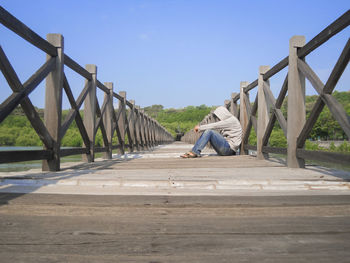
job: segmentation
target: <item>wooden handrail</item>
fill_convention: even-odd
[[[304,58],[309,54],[345,28],[350,25],[350,10],[349,10],[323,30],[316,36],[304,45],[303,41],[303,37],[299,36],[290,39],[295,42],[290,47],[291,53],[267,71],[260,74],[258,78],[249,84],[242,85],[241,81],[241,93],[224,102],[228,109],[232,109],[232,103],[236,104],[239,99],[244,107],[239,107],[241,114],[245,119],[240,121],[245,125],[242,141],[241,154],[246,154],[246,150],[256,150],[258,157],[265,158],[267,153],[287,154],[287,165],[290,167],[304,167],[304,159],[308,159],[348,164],[350,161],[350,155],[325,152],[316,152],[303,150],[305,142],[318,118],[325,104],[326,105],[349,139],[350,137],[350,118],[342,106],[336,100],[332,95],[333,89],[343,73],[350,59],[350,40],[349,38],[326,84],[323,84],[311,67],[305,62]],[[305,87],[305,77],[309,80],[319,95],[308,119],[304,122],[305,116],[305,103],[303,97],[306,95],[301,92]],[[267,146],[269,139],[276,120],[278,121],[288,141],[288,148],[280,148]],[[269,87],[269,79],[286,67],[289,71],[284,81],[277,100],[274,98]],[[271,112],[267,123],[260,124],[256,122],[258,108],[266,106],[266,103]],[[263,134],[262,145],[254,146],[248,145],[248,138],[250,134],[253,125],[258,136],[257,140],[261,142],[261,137]],[[252,108],[249,101],[249,91],[260,86]],[[282,113],[281,108],[283,102],[286,97],[288,91],[288,116],[286,120]],[[184,135],[184,141],[194,143],[197,137],[193,135],[193,131]],[[202,122],[203,124],[211,118],[207,116]],[[295,111],[299,111],[300,116],[295,117]],[[259,112],[259,115],[266,114],[266,108],[265,111]],[[263,96],[258,96],[259,92],[264,93]],[[262,124],[264,132],[261,131]],[[287,124],[288,120],[292,123]],[[302,125],[297,123],[301,121]],[[290,121],[294,119],[297,121]]]
[[[52,56],[57,56],[57,52],[56,48],[47,41],[42,38],[37,34],[20,21],[8,12],[2,7],[0,5],[0,23],[1,23],[6,27],[14,32],[21,37],[48,54]]]
[[[149,149],[159,144],[173,141],[171,134],[157,122],[148,116],[133,102],[126,100],[126,92],[123,97],[113,91],[113,86],[108,83],[102,84],[97,78],[97,66],[88,64],[85,69],[64,53],[63,36],[50,33],[46,41],[0,6],[0,23],[49,55],[46,63],[23,84],[20,81],[0,45],[0,68],[13,91],[12,95],[0,105],[0,123],[20,104],[35,130],[44,144],[45,149],[37,151],[6,151],[0,152],[0,163],[34,160],[43,160],[43,169],[55,171],[60,169],[60,157],[81,153],[86,161],[94,161],[94,153],[99,152],[105,152],[104,158],[112,158],[112,149],[118,149],[123,154],[126,148],[133,152],[135,145],[138,149]],[[61,125],[62,103],[61,96],[46,96],[45,125],[41,120],[28,96],[38,85],[46,77],[46,92],[53,94],[62,94],[63,89],[71,105],[71,109]],[[84,146],[79,148],[61,149],[60,143],[74,119],[83,140]],[[64,64],[86,79],[85,85],[76,101],[64,72]],[[94,141],[98,129],[100,129],[103,139],[103,147],[96,147]],[[96,96],[96,88],[102,90],[105,96],[101,109]],[[113,103],[115,97],[121,104],[116,115]],[[115,132],[118,139],[118,145],[112,145],[112,139]],[[80,112],[84,103],[84,121]],[[127,107],[129,108],[130,114],[126,115]],[[46,116],[46,112],[50,112],[51,117]],[[124,141],[127,135],[128,144]]]

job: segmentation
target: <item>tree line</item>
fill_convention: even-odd
[[[143,108],[147,114],[155,119],[169,131],[174,137],[178,134],[185,133],[190,130],[204,118],[208,114],[217,107],[204,105],[196,106],[190,106],[179,109],[166,109],[160,104]],[[0,146],[42,146],[42,143],[19,106],[0,125]],[[309,141],[324,140],[338,140],[347,141],[349,140],[337,121],[333,117],[328,108],[325,106],[318,119],[311,133],[308,141],[306,147],[316,150],[321,148],[317,148]],[[78,129],[74,121],[62,140],[62,146],[78,147],[82,146],[82,140]],[[277,147],[286,147],[286,139],[277,121],[269,141],[270,146]],[[350,92],[334,92],[333,95],[341,105],[342,104],[348,115],[350,115]],[[306,111],[307,119],[318,96],[306,96],[305,102],[306,104]],[[345,142],[340,150],[331,146],[331,150],[350,152],[350,144]],[[103,142],[101,134],[99,130],[96,136],[96,146],[102,146]],[[248,142],[253,145],[256,144],[256,136],[253,128]],[[281,109],[285,117],[287,116],[287,99]],[[62,114],[62,120],[68,114],[69,110],[64,110]],[[43,118],[43,109],[37,109],[40,117]],[[117,143],[116,135],[113,143]]]

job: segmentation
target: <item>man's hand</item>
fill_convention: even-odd
[[[194,127],[194,131],[197,132],[198,132],[199,128],[199,125],[197,125]]]

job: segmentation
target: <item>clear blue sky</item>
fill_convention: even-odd
[[[102,82],[114,82],[116,92],[126,90],[128,99],[133,99],[142,107],[160,103],[167,108],[178,108],[190,105],[219,105],[234,92],[239,92],[240,81],[254,81],[257,77],[259,65],[274,65],[288,54],[289,39],[294,35],[305,35],[307,42],[341,15],[349,9],[349,0],[296,0],[292,1],[276,0],[126,0],[62,0],[58,1],[44,0],[0,0],[1,5],[45,39],[47,33],[61,33],[65,39],[65,53],[82,65],[95,63],[98,67],[98,79]],[[0,25],[0,43],[23,82],[45,61],[45,54],[19,38],[12,32]],[[349,27],[306,60],[325,82],[350,34]],[[83,84],[83,79],[67,70],[69,81],[77,98]],[[44,83],[30,96],[34,104],[39,107],[44,107]],[[350,88],[350,71],[348,66],[336,90],[347,92]],[[286,72],[284,71],[271,81],[271,88],[276,97]],[[12,93],[0,73],[0,95],[3,100]],[[308,86],[307,94],[315,94],[312,87]],[[65,98],[63,107],[68,108],[69,104]]]

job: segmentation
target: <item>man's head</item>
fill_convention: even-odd
[[[233,116],[224,106],[218,106],[220,107],[216,108],[214,112],[213,111],[214,116],[218,118],[218,119],[222,121],[223,120],[227,119]]]

